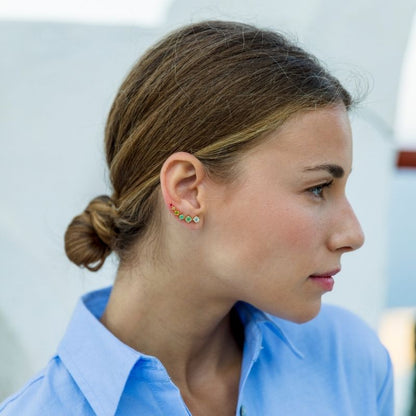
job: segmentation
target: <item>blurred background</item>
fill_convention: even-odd
[[[155,0],[151,2],[138,0],[96,0],[48,1],[3,0],[0,4],[0,196],[0,401],[19,387],[48,361],[64,332],[78,297],[86,291],[112,284],[117,264],[111,257],[102,270],[95,274],[78,269],[65,258],[63,237],[67,224],[97,195],[109,192],[102,144],[105,119],[119,85],[133,63],[150,45],[171,29],[207,18],[238,20],[281,31],[323,60],[334,74],[354,93],[369,92],[351,116],[355,143],[353,172],[347,192],[366,233],[366,244],[361,250],[345,257],[335,290],[323,300],[344,306],[357,313],[379,333],[394,361],[396,384],[396,415],[416,415],[416,408],[412,408],[414,390],[416,279],[416,132],[416,30],[414,1],[383,2],[372,0],[301,0],[294,2],[279,0]]]

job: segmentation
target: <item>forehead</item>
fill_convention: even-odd
[[[263,166],[274,165],[290,167],[305,170],[316,165],[331,164],[336,164],[340,166],[347,172],[351,170],[352,156],[352,144],[351,129],[347,111],[343,105],[336,105],[297,113],[288,120],[278,129],[270,134],[257,146],[248,153],[246,161],[249,165],[251,162]]]

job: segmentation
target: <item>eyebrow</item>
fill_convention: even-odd
[[[311,172],[324,170],[331,174],[334,178],[340,178],[344,176],[344,170],[341,166],[332,164],[321,164],[323,165],[312,166],[314,167],[309,167],[304,169],[304,172]]]

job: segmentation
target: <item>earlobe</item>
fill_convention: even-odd
[[[178,152],[173,154],[166,160],[161,169],[160,178],[161,189],[165,204],[169,209],[178,219],[188,223],[198,223],[203,205],[203,188],[202,184],[206,175],[204,167],[200,161],[194,156],[185,152]]]

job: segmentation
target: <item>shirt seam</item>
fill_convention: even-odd
[[[1,412],[6,409],[7,406],[12,403],[18,399],[33,385],[42,379],[46,376],[42,374],[30,381],[17,393],[5,401],[4,405],[0,408],[0,412]]]
[[[383,383],[377,396],[377,402],[378,404],[380,400],[383,395],[384,395],[387,384],[389,383],[390,377],[392,370],[392,365],[391,360],[386,350],[387,349],[384,349],[386,354],[387,362],[387,369],[386,374],[384,378]]]

